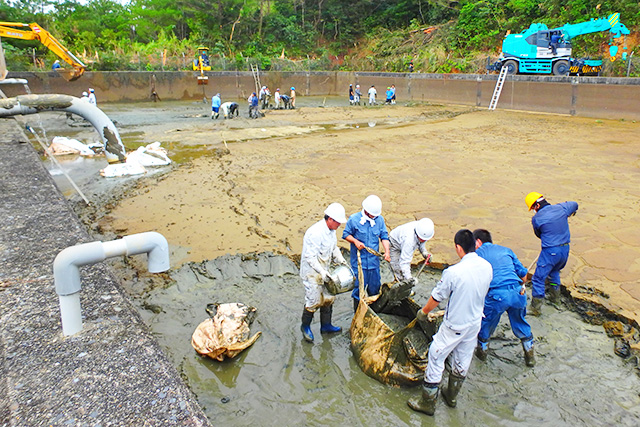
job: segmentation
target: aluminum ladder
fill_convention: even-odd
[[[502,66],[500,72],[494,91],[492,97],[489,107],[489,110],[495,110],[501,94],[504,82],[508,73],[508,67]]]
[[[261,86],[259,73],[259,69],[257,64],[250,64],[251,66],[251,70],[254,80],[256,89],[254,93],[259,94]]]

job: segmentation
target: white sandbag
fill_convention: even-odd
[[[49,147],[54,155],[79,154],[82,156],[92,156],[96,154],[93,150],[86,145],[81,142],[77,140],[64,137],[57,136],[54,137],[50,146]]]
[[[118,177],[132,175],[137,175],[146,173],[146,169],[139,163],[133,159],[127,159],[126,163],[109,164],[106,168],[100,170],[100,175],[104,177]]]
[[[130,152],[127,156],[127,161],[131,159],[136,161],[143,166],[161,166],[170,164],[171,162],[167,155],[167,150],[161,147],[159,142],[155,142],[146,146],[147,147],[141,146],[135,152]]]

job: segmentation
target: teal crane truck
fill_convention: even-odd
[[[544,23],[534,23],[526,30],[518,34],[506,34],[502,46],[502,53],[500,59],[487,67],[490,71],[498,71],[503,67],[507,67],[507,73],[568,75],[598,75],[602,68],[602,60],[576,59],[571,57],[572,50],[571,39],[581,35],[605,31],[609,31],[611,36],[609,47],[611,61],[615,60],[618,50],[618,46],[612,44],[612,40],[630,34],[626,26],[620,22],[620,13],[614,13],[607,17],[574,24],[566,24],[561,27],[550,29]],[[626,61],[626,42],[622,58]]]

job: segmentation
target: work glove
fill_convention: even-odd
[[[421,246],[419,248],[420,252],[424,259],[426,259],[429,254],[429,253],[426,249]]]
[[[413,287],[417,285],[418,283],[417,279],[413,277],[407,280],[407,282],[409,282],[411,287]]]
[[[429,264],[432,257],[432,254],[428,252],[427,251],[425,255],[424,256],[426,265],[427,264]]]
[[[327,282],[332,279],[331,278],[330,275],[328,271],[323,269],[320,274],[321,274],[322,280],[323,282]]]
[[[417,321],[421,323],[427,321],[428,317],[428,314],[424,313],[424,312],[421,307],[417,312],[416,317]]]

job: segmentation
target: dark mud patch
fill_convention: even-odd
[[[344,328],[342,333],[331,336],[320,335],[318,315],[311,324],[317,340],[311,345],[303,341],[299,328],[304,296],[296,263],[289,257],[268,253],[222,256],[213,260],[186,264],[170,272],[167,283],[138,296],[138,304],[143,318],[197,397],[209,417],[219,423],[236,423],[240,415],[243,424],[326,425],[342,424],[346,418],[355,424],[394,425],[422,425],[425,418],[407,408],[405,400],[419,393],[419,389],[405,389],[386,386],[363,374],[352,355],[348,331],[353,313],[350,296],[338,295],[334,310],[334,323]],[[490,345],[489,359],[483,363],[474,358],[469,376],[460,394],[458,408],[452,411],[439,401],[435,421],[445,425],[493,425],[506,422],[527,425],[551,424],[558,425],[636,425],[640,415],[640,382],[635,365],[614,355],[611,349],[611,340],[602,328],[584,323],[578,315],[565,309],[544,305],[541,318],[530,318],[536,341],[537,367],[525,368],[520,342],[513,335],[504,316]],[[190,347],[190,338],[197,325],[207,317],[206,305],[213,302],[239,302],[256,307],[258,314],[251,333],[262,331],[261,339],[235,359],[221,363],[200,356]],[[414,299],[424,304],[440,273],[433,270],[422,274]],[[390,280],[391,272],[383,265],[383,279]]]

